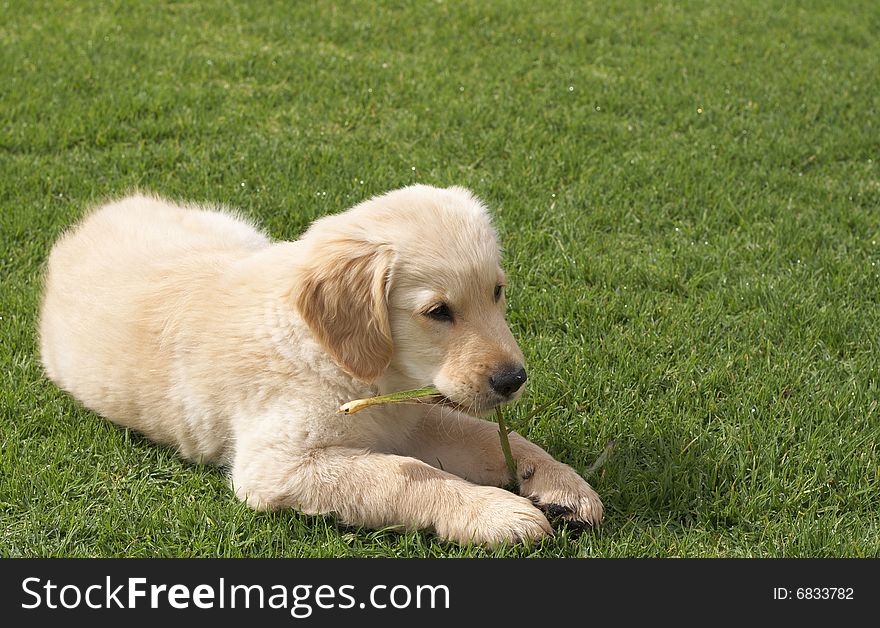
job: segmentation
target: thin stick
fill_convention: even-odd
[[[513,484],[518,487],[519,483],[516,464],[511,452],[508,436],[508,430],[500,407],[496,407],[495,412],[499,430],[499,435],[502,449],[508,469],[511,475]]]
[[[420,399],[441,401],[442,396],[436,387],[430,386],[424,388],[402,391],[374,397],[349,401],[338,408],[337,412],[348,415],[353,414],[369,406],[391,403],[397,403],[416,400]]]

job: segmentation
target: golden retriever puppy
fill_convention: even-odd
[[[229,212],[174,205],[154,197],[133,196],[97,209],[56,242],[49,259],[40,319],[41,358],[48,377],[95,412],[173,448],[188,460],[228,465],[235,494],[255,509],[295,508],[306,513],[329,513],[352,525],[434,530],[440,537],[462,543],[499,544],[537,539],[553,533],[542,508],[577,523],[599,524],[603,513],[599,497],[576,472],[521,436],[510,434],[522,497],[497,487],[510,482],[495,424],[475,417],[519,396],[526,378],[522,355],[505,322],[504,275],[500,267],[498,242],[486,208],[466,189],[413,186],[368,200],[345,212],[316,220],[299,241],[274,243],[245,220]],[[434,384],[451,403],[443,406],[408,404],[373,407],[350,417],[336,413],[340,404],[352,399]]]

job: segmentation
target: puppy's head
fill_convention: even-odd
[[[411,186],[365,202],[349,211],[316,221],[302,239],[311,245],[296,298],[297,307],[316,337],[346,371],[362,381],[376,382],[383,393],[434,384],[452,403],[476,415],[519,396],[526,378],[522,355],[505,322],[505,276],[500,267],[498,240],[485,207],[469,192],[461,188],[440,189],[426,186]]]

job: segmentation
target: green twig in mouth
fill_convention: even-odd
[[[338,408],[337,412],[345,414],[353,414],[369,406],[392,403],[396,403],[417,400],[434,401],[438,402],[442,400],[443,396],[436,387],[432,386],[421,388],[387,394],[364,399],[359,399],[350,401],[342,405]]]

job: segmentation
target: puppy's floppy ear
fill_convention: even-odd
[[[315,251],[304,269],[295,297],[296,306],[315,336],[346,372],[364,382],[372,382],[386,369],[391,359],[393,348],[389,321],[386,289],[393,253],[389,248],[360,241],[341,239],[323,243]]]

